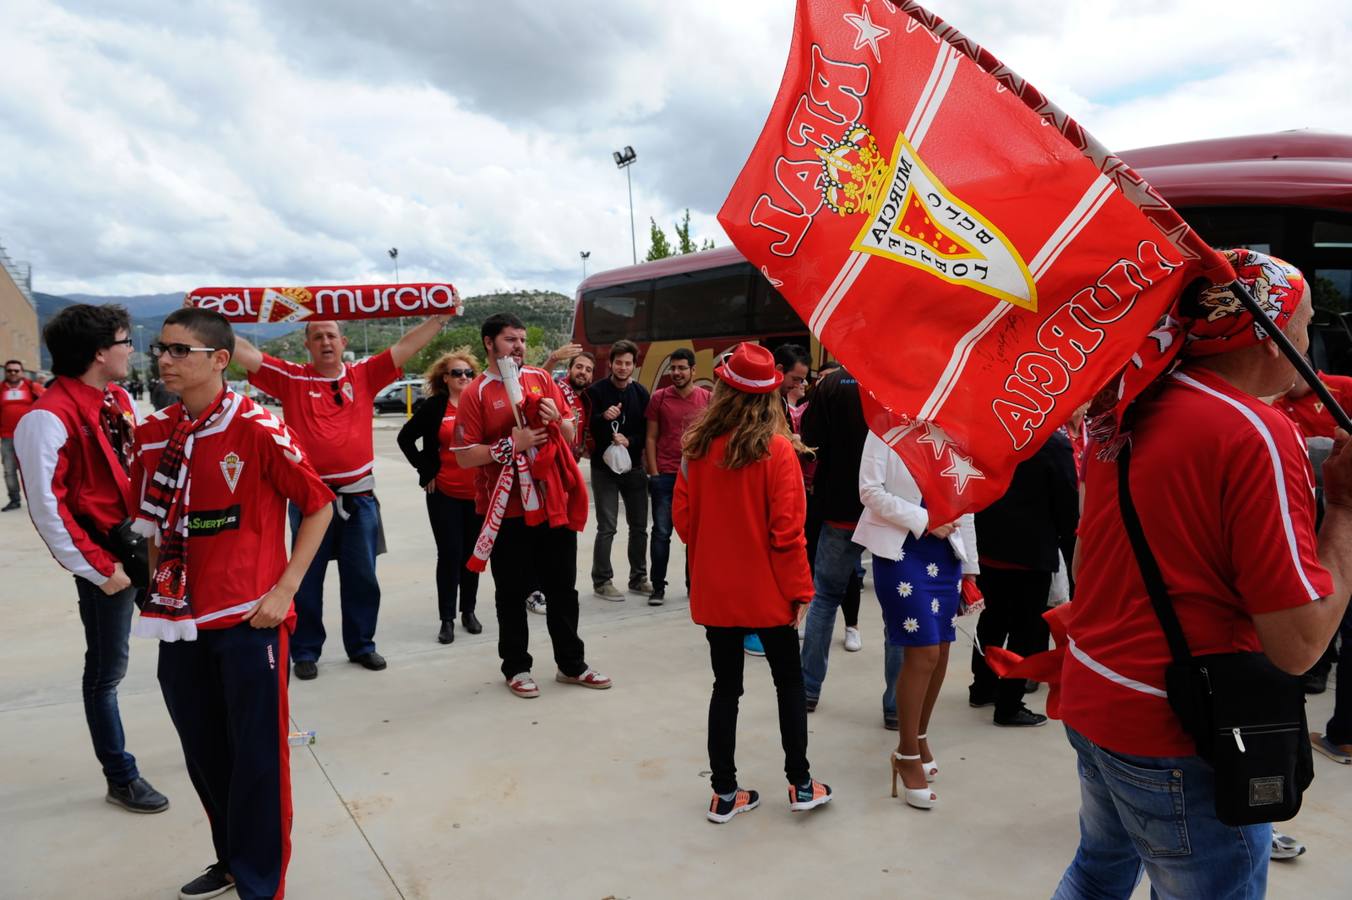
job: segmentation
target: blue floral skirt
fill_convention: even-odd
[[[898,561],[873,556],[875,589],[882,609],[887,643],[893,646],[929,646],[954,641],[961,585],[961,564],[948,541],[926,533],[923,537],[908,536]]]

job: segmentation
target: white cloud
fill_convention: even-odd
[[[33,260],[38,290],[131,293],[174,290],[202,284],[382,280],[391,276],[386,248],[398,245],[403,279],[450,278],[470,293],[502,286],[574,289],[580,274],[579,250],[591,250],[590,272],[629,262],[629,209],[624,182],[609,151],[632,143],[640,157],[632,171],[641,256],[650,215],[668,229],[688,205],[698,234],[726,242],[713,217],[756,138],[779,82],[793,23],[787,0],[535,4],[520,1],[372,4],[359,0],[272,3],[10,0],[0,44],[7,75],[0,83],[0,238],[14,254]],[[1306,126],[1352,133],[1352,86],[1337,74],[1352,38],[1352,12],[1323,0],[1287,0],[1275,16],[1269,5],[1247,0],[1217,6],[1200,0],[1024,4],[980,0],[935,9],[1008,62],[1114,149]]]

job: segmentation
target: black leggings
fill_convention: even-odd
[[[706,626],[714,682],[708,717],[708,749],[713,790],[722,795],[737,790],[735,759],[736,733],[739,699],[743,691],[744,650],[742,641],[747,633],[755,632],[760,636],[777,693],[779,722],[787,780],[796,786],[805,783],[810,777],[807,756],[807,717],[797,630],[792,625],[755,629]]]
[[[475,501],[447,496],[437,489],[426,495],[426,504],[437,551],[436,576],[439,616],[442,621],[454,621],[457,610],[456,597],[459,592],[459,610],[462,614],[475,612],[479,575],[465,567],[472,554],[483,520],[475,511]]]

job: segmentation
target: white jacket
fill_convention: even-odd
[[[919,487],[899,456],[874,434],[869,433],[864,446],[859,471],[859,492],[864,508],[852,539],[878,557],[897,560],[908,535],[920,537],[927,533],[928,513],[922,504]],[[947,538],[958,558],[964,575],[979,574],[978,553],[973,513],[968,513],[958,519],[958,528]]]

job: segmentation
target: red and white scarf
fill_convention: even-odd
[[[197,628],[191,605],[187,560],[188,520],[187,509],[190,492],[190,464],[196,433],[211,425],[230,408],[235,394],[224,388],[200,416],[192,418],[180,402],[166,411],[170,416],[178,414],[179,418],[160,457],[158,465],[148,480],[133,529],[154,541],[160,551],[149,589],[149,596],[133,629],[138,637],[157,638],[164,641],[196,640]]]

